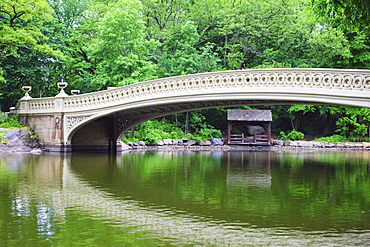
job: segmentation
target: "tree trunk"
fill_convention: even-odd
[[[324,130],[324,134],[331,133],[332,131],[332,118],[331,114],[328,114],[327,112],[326,116]]]
[[[189,133],[189,112],[186,112],[185,126],[184,133],[185,135]]]
[[[133,137],[134,136],[135,128],[134,126],[132,129],[131,127],[130,133],[130,137]]]

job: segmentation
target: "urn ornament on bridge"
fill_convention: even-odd
[[[71,94],[74,95],[79,95],[80,94],[80,90],[71,90]]]
[[[23,86],[22,89],[25,93],[25,95],[20,99],[24,100],[26,99],[30,99],[32,98],[29,94],[28,92],[31,91],[32,87],[30,86]]]
[[[57,83],[57,86],[61,89],[59,93],[60,94],[58,94],[54,97],[66,97],[69,95],[65,93],[64,88],[66,88],[68,84],[68,83],[63,80],[66,78],[62,77],[61,76],[61,81]]]

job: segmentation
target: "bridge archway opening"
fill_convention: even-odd
[[[242,106],[281,105],[294,105],[299,104],[322,105],[328,105],[327,103],[306,101],[302,97],[302,101],[289,101],[257,100],[236,100],[203,101],[176,103],[161,105],[155,105],[127,110],[116,111],[107,113],[107,115],[103,115],[91,121],[82,124],[71,133],[70,138],[70,142],[73,151],[100,151],[117,152],[117,144],[125,133],[135,126],[146,121],[174,114],[179,113],[204,109],[209,109],[225,107],[230,108]]]

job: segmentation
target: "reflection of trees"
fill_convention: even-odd
[[[169,152],[155,153],[147,152],[145,153],[135,153],[122,156],[122,163],[115,168],[106,169],[107,165],[96,170],[99,165],[92,159],[86,163],[90,167],[86,169],[72,157],[73,169],[81,174],[90,181],[98,181],[97,185],[106,188],[109,192],[124,198],[128,197],[141,201],[145,205],[162,205],[179,210],[184,210],[203,215],[210,215],[214,217],[231,219],[236,220],[240,219],[240,215],[236,215],[232,212],[239,211],[243,214],[252,210],[262,210],[267,213],[265,200],[268,196],[270,184],[269,166],[270,152],[237,152],[233,153],[223,152]],[[251,201],[258,205],[251,208]],[[259,220],[259,216],[254,220]],[[105,174],[109,170],[109,174]]]
[[[27,190],[34,184],[41,184],[45,188],[60,188],[61,184],[61,165],[59,156],[44,156],[21,154],[8,154],[0,159],[0,245],[6,246],[10,243],[21,246],[32,245],[36,245],[41,242],[42,236],[47,237],[54,234],[54,226],[56,219],[55,209],[49,205],[42,195],[34,196],[32,191]]]
[[[296,154],[286,153],[280,154],[278,163],[272,166],[272,172],[274,175],[272,181],[272,192],[275,198],[279,198],[281,212],[285,211],[289,212],[289,216],[295,219],[303,224],[304,219],[312,218],[311,227],[325,227],[332,224],[332,227],[347,228],[352,224],[359,226],[364,219],[364,214],[370,207],[370,172],[367,167],[370,158],[368,153],[339,153],[331,152],[311,155],[306,153]]]
[[[112,231],[102,220],[91,219],[92,212],[104,213],[113,219],[122,219],[142,217],[141,213],[145,211],[145,216],[153,216],[152,209],[168,212],[176,217],[193,215],[197,218],[217,220],[242,226],[253,225],[260,227],[302,227],[306,229],[327,229],[332,228],[353,229],[369,229],[370,216],[370,197],[369,154],[359,153],[313,153],[225,152],[161,152],[130,153],[118,157],[99,154],[73,154],[68,161],[71,169],[62,169],[60,156],[27,156],[10,161],[0,160],[0,198],[10,198],[0,201],[0,229],[16,229],[9,236],[21,243],[25,234],[37,241],[50,235],[68,238],[71,242],[82,243],[85,236],[82,229],[93,227],[99,237],[109,234],[115,239],[126,241],[117,233],[126,233],[124,229]],[[167,224],[168,217],[157,217],[152,221],[162,219],[160,227]],[[9,237],[6,230],[0,232],[0,241]],[[79,209],[70,208],[71,205],[79,205]],[[62,226],[58,226],[57,222],[62,222]],[[125,203],[132,203],[128,208]]]
[[[102,165],[99,161],[95,165],[92,158],[87,169],[76,164],[73,168],[89,180],[104,188],[114,194],[123,198],[129,197],[141,201],[143,205],[163,205],[167,207],[234,221],[248,222],[262,226],[272,226],[278,224],[299,226],[303,224],[313,228],[319,227],[336,226],[342,222],[341,215],[355,224],[362,224],[361,214],[369,205],[370,195],[368,190],[369,186],[369,177],[366,163],[369,159],[365,154],[360,157],[355,153],[351,154],[343,153],[281,153],[259,152],[217,152],[213,153],[189,152],[149,152],[138,154],[122,155],[122,161],[115,166],[106,164],[110,169],[98,168]]]

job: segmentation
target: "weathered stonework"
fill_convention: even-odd
[[[53,114],[51,115],[41,115],[21,116],[21,124],[27,124],[33,130],[35,134],[39,136],[40,143],[43,144],[51,145],[51,146],[64,144],[64,138],[63,140],[64,135],[63,124],[64,118],[62,114]]]
[[[115,120],[111,118],[102,118],[87,124],[78,130],[74,135],[72,139],[72,145],[75,151],[83,151],[87,150],[90,151],[94,150],[107,151],[114,151],[116,143],[118,137],[115,137],[112,123]]]

